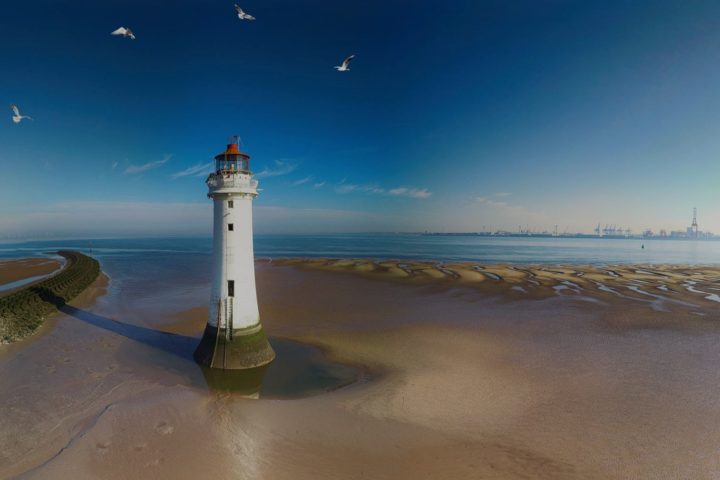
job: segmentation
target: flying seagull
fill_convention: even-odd
[[[341,66],[335,66],[334,68],[340,72],[345,72],[350,70],[349,66],[350,62],[354,59],[355,55],[353,54],[344,59]]]
[[[235,4],[234,7],[238,14],[238,18],[241,20],[255,20],[255,17],[246,13],[242,9],[239,5]]]
[[[16,124],[20,123],[22,119],[27,119],[32,120],[32,118],[28,116],[25,116],[21,115],[17,105],[11,103],[10,107],[12,110],[14,114],[12,118],[13,122]]]
[[[132,31],[128,28],[123,27],[119,27],[119,28],[112,32],[111,31],[111,35],[122,36],[127,38],[128,37],[133,40],[135,40],[135,36]]]

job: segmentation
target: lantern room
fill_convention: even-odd
[[[249,156],[239,150],[237,143],[230,143],[224,152],[215,156],[215,170],[217,174],[243,173],[250,174],[249,165]]]

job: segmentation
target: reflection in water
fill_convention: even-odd
[[[210,389],[236,393],[249,397],[294,398],[321,394],[356,382],[360,376],[360,369],[329,361],[322,351],[316,347],[287,339],[271,338],[271,344],[276,353],[276,360],[265,366],[248,370],[220,370],[203,367],[203,373]]]
[[[243,397],[257,399],[259,398],[266,372],[269,366],[267,363],[266,365],[246,370],[223,370],[210,368],[204,365],[200,366],[208,386],[212,390],[226,391],[238,394]]]
[[[77,308],[66,305],[61,308],[62,312],[84,322],[117,334],[152,348],[153,355],[143,355],[136,351],[132,353],[132,359],[183,372],[190,383],[214,390],[227,392],[250,398],[268,397],[273,398],[296,398],[320,394],[357,382],[362,372],[357,368],[329,361],[319,348],[283,338],[270,338],[271,343],[276,353],[276,358],[271,364],[248,370],[221,370],[202,367],[194,362],[193,353],[200,339],[122,322]]]

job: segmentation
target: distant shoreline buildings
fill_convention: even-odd
[[[551,238],[596,238],[619,239],[697,240],[720,240],[720,236],[708,231],[703,231],[699,229],[696,209],[693,209],[693,218],[691,224],[684,229],[660,229],[656,231],[649,229],[640,230],[638,234],[631,228],[625,228],[611,224],[599,224],[590,232],[570,232],[565,228],[561,231],[558,225],[554,225],[551,229],[518,226],[517,230],[497,229],[483,226],[477,231],[458,231],[450,232],[446,231],[418,230],[390,231],[374,230],[351,232],[355,234],[397,234],[439,236],[472,236],[495,237],[528,237]],[[162,235],[92,235],[88,234],[79,236],[68,232],[56,233],[12,233],[0,232],[0,242],[4,243],[11,242],[65,240],[72,240],[138,238],[192,237],[197,238],[205,236],[192,234],[180,235],[176,234]],[[316,234],[321,236],[325,234],[350,233],[338,231]],[[300,234],[313,235],[312,231]],[[296,233],[286,233],[290,237]]]
[[[606,224],[603,228],[599,222],[592,233],[584,233],[580,232],[572,233],[564,232],[559,234],[557,225],[551,230],[533,230],[529,227],[519,226],[517,231],[499,230],[494,231],[483,228],[481,232],[458,232],[454,233],[424,232],[423,235],[456,236],[476,236],[509,237],[584,238],[631,239],[661,239],[684,240],[720,240],[720,237],[712,233],[699,230],[697,219],[697,209],[693,207],[693,216],[691,224],[684,230],[671,230],[661,229],[656,233],[651,229],[645,229],[639,234],[633,234],[631,229],[618,227],[614,224]]]
[[[432,236],[470,236],[495,237],[567,238],[622,239],[647,239],[670,240],[720,240],[720,236],[715,235],[709,232],[699,232],[698,237],[689,237],[682,231],[673,231],[668,234],[663,229],[664,235],[654,233],[650,230],[646,230],[643,234],[617,235],[602,235],[583,233],[561,233],[556,235],[552,232],[544,231],[539,232],[531,231],[515,232],[500,230],[491,232],[487,231],[483,232],[422,232],[421,235]]]

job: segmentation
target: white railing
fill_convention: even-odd
[[[212,174],[208,177],[207,184],[213,188],[229,188],[252,189],[256,189],[258,185],[258,182],[246,175],[240,174],[230,174],[226,175],[218,174]]]

